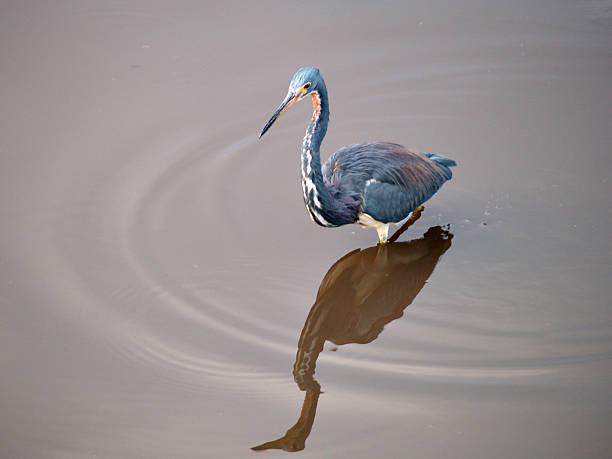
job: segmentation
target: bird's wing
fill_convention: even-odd
[[[378,182],[371,182],[366,186],[364,200],[361,211],[370,216],[375,220],[384,223],[396,223],[403,220],[414,210],[421,204],[427,200],[420,193],[416,193],[401,186]]]
[[[434,195],[444,182],[451,178],[452,174],[449,168],[455,162],[441,155],[430,155],[410,150],[398,144],[377,142],[360,144],[344,147],[333,154],[323,167],[324,180],[331,186],[345,192],[358,192],[362,197],[361,211],[384,223],[401,221],[411,212]]]

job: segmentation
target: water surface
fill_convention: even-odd
[[[612,381],[610,146],[612,103],[612,5],[604,1],[564,2],[384,2],[375,7],[366,2],[270,2],[247,4],[67,1],[48,5],[5,1],[0,8],[0,88],[4,109],[0,114],[0,452],[6,457],[266,457],[275,453],[249,449],[295,433],[290,447],[306,457],[605,457],[611,448]],[[455,177],[427,204],[423,217],[384,252],[374,247],[376,232],[352,226],[331,230],[312,225],[304,208],[299,180],[299,147],[312,107],[300,103],[259,142],[256,136],[283,97],[294,70],[307,64],[320,67],[329,88],[332,116],[322,156],[352,142],[386,140],[456,159]]]

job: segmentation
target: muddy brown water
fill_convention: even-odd
[[[525,2],[254,2],[226,5],[219,2],[2,2],[0,9],[0,351],[0,457],[280,457],[278,452],[250,450],[259,445],[301,450],[301,457],[602,457],[610,455],[612,410],[611,228],[612,4],[606,0]],[[423,151],[444,153],[458,162],[454,177],[427,205],[422,217],[393,246],[378,251],[375,231],[349,227],[331,230],[318,227],[306,217],[299,181],[299,146],[309,117],[310,103],[298,104],[258,142],[257,135],[282,98],[295,69],[308,65],[320,67],[329,88],[332,118],[323,149],[324,158],[345,144],[374,140],[394,141]]]

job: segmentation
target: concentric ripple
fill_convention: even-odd
[[[122,356],[159,369],[159,374],[187,383],[218,387],[264,385],[287,382],[301,327],[326,269],[342,254],[332,245],[343,239],[342,247],[348,251],[370,240],[368,233],[352,227],[322,234],[304,218],[295,184],[295,175],[286,172],[285,150],[295,150],[295,146],[256,142],[255,135],[224,145],[225,134],[209,139],[196,136],[169,148],[139,156],[107,180],[96,199],[102,212],[98,217],[107,221],[103,239],[117,251],[112,262],[117,268],[117,276],[131,285],[111,293],[111,311],[97,311],[101,315],[113,317],[113,327],[120,325],[109,344]],[[530,377],[550,372],[550,365],[610,356],[589,350],[588,342],[581,353],[568,354],[561,348],[551,354],[549,348],[559,330],[551,331],[551,309],[543,309],[542,324],[521,322],[524,307],[508,291],[486,294],[473,286],[487,284],[492,274],[512,271],[516,265],[500,266],[497,261],[479,260],[481,267],[466,280],[456,277],[465,265],[466,252],[477,245],[495,251],[496,239],[512,219],[511,198],[491,196],[487,201],[457,187],[431,201],[423,218],[407,236],[415,239],[430,225],[451,222],[456,241],[427,286],[400,320],[389,325],[379,341],[367,346],[350,345],[338,353],[324,353],[319,360],[335,367],[346,367],[405,377],[477,379],[487,378]],[[312,256],[313,245],[301,244],[298,237],[304,226],[316,237],[316,256]],[[523,288],[518,297],[537,295],[538,291]],[[292,126],[286,129],[289,138],[298,127]],[[364,123],[364,119],[355,119],[355,127]],[[404,123],[403,117],[391,122]]]
[[[429,2],[349,3],[319,2],[312,9],[282,2],[262,9],[259,4],[156,3],[102,6],[87,2],[12,2],[2,8],[3,103],[0,143],[0,336],[1,386],[0,448],[6,457],[245,457],[253,445],[279,446],[270,440],[285,431],[286,447],[315,457],[440,456],[474,457],[486,451],[493,457],[603,457],[610,449],[610,287],[609,206],[610,24],[602,2],[551,2],[517,5],[511,2],[433,5]],[[322,148],[324,158],[345,144],[382,140],[456,159],[454,177],[426,205],[422,217],[390,247],[378,249],[374,232],[353,226],[326,230],[310,222],[301,199],[299,148],[312,106],[297,103],[260,141],[255,138],[283,96],[290,76],[301,64],[321,67],[331,98],[331,122]]]

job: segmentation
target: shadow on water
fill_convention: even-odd
[[[305,443],[313,425],[321,387],[314,377],[317,359],[327,339],[338,346],[350,343],[366,344],[375,340],[382,331],[385,325],[401,317],[405,308],[412,303],[431,275],[440,257],[450,248],[453,235],[446,229],[437,226],[430,228],[421,238],[406,242],[393,243],[350,252],[336,262],[322,280],[315,302],[310,311],[301,333],[293,371],[294,379],[300,390],[306,392],[299,419],[281,438],[255,446],[252,450],[282,449],[286,451],[299,451],[305,449]]]

